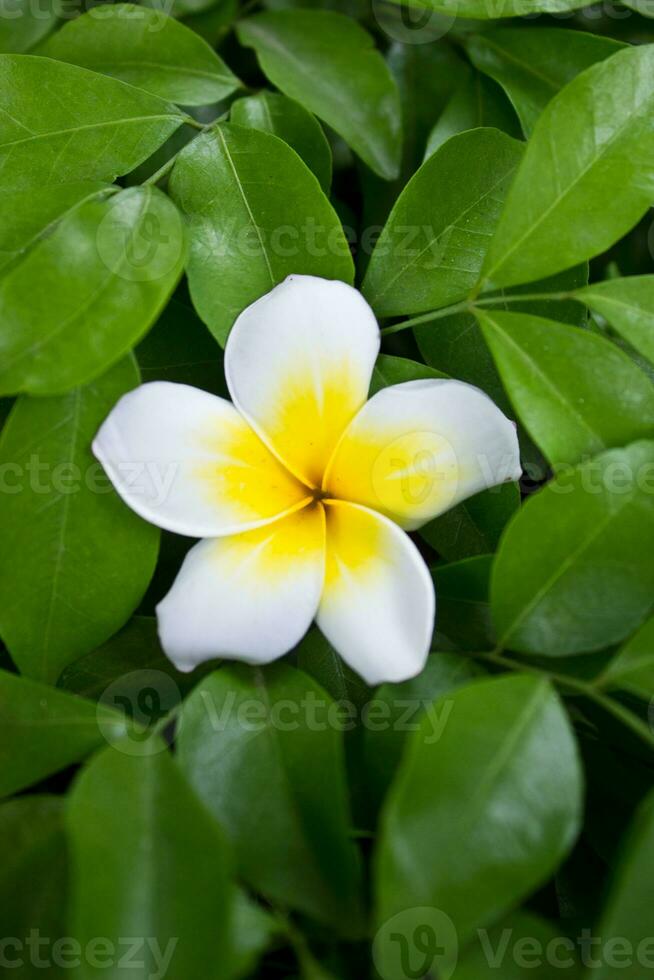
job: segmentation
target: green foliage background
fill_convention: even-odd
[[[644,978],[654,966],[654,378],[654,2],[640,0],[583,8],[581,0],[267,0],[173,0],[172,4],[73,6],[4,0],[0,4],[0,792],[0,956],[13,975],[139,978],[439,978]],[[384,343],[372,390],[416,377],[453,376],[481,386],[518,424],[526,479],[475,497],[421,530],[419,543],[434,573],[439,610],[432,655],[420,678],[372,691],[347,670],[316,631],[285,661],[263,669],[213,663],[187,676],[176,673],[159,648],[153,614],[190,542],[144,524],[119,501],[90,453],[90,439],[119,397],[143,380],[170,379],[225,394],[221,349],[239,311],[292,272],[341,279],[360,287],[381,321]]]

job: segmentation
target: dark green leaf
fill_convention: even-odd
[[[303,160],[317,178],[324,192],[329,195],[332,175],[332,155],[330,146],[322,128],[314,116],[298,102],[283,95],[262,90],[256,95],[239,100],[232,106],[230,118],[231,122],[243,126],[250,127],[274,134],[290,145]]]
[[[83,180],[111,181],[133,169],[159,147],[183,123],[183,116],[174,105],[117,80],[79,67],[29,55],[0,55],[0,178],[2,188],[29,188],[40,185]]]
[[[547,681],[529,676],[513,676],[476,682],[446,695],[452,710],[439,739],[435,739],[427,716],[412,737],[384,809],[377,862],[377,920],[380,924],[406,909],[436,908],[450,918],[461,945],[471,938],[478,927],[491,924],[546,880],[568,852],[578,831],[581,814],[582,776],[572,733],[565,713]],[[446,942],[444,964],[455,955],[455,949]]]
[[[651,488],[654,471],[654,443],[641,441],[621,450],[611,450],[570,471],[563,473],[527,502],[508,527],[500,545],[493,574],[491,598],[494,621],[501,645],[521,652],[556,657],[596,650],[621,641],[640,624],[652,607],[654,592],[654,495]]]
[[[81,66],[119,79],[161,98],[185,105],[204,105],[220,101],[238,88],[240,83],[221,59],[200,36],[160,11],[128,3],[118,3],[106,7],[99,13],[96,8],[69,22],[48,40],[39,52],[44,56]]]
[[[298,10],[269,12],[241,21],[237,30],[241,42],[255,49],[264,73],[284,93],[302,104],[338,132],[370,168],[384,178],[391,179],[398,175],[401,153],[400,103],[397,87],[380,53],[374,49],[372,38],[355,22],[333,11]]]
[[[53,29],[57,21],[57,13],[56,4],[48,2],[36,4],[31,0],[0,0],[0,53],[23,53],[34,47],[40,41]]]
[[[647,700],[654,699],[654,618],[650,618],[618,652],[596,682],[603,688],[623,690]]]
[[[35,975],[47,971],[48,977],[63,978],[71,971],[65,969],[69,962],[65,957],[54,957],[63,947],[54,945],[66,936],[65,909],[67,878],[65,839],[63,829],[63,798],[44,796],[28,796],[4,803],[0,808],[0,837],[3,849],[3,858],[0,867],[0,905],[2,909],[2,964],[8,976],[21,980],[33,980]],[[47,940],[39,948],[38,939]]]
[[[410,381],[434,378],[447,378],[445,374],[419,362],[404,358],[381,354],[377,358],[370,385],[369,397],[386,387]]]
[[[654,861],[654,795],[651,794],[639,810],[630,832],[617,869],[602,918],[597,928],[597,934],[604,939],[604,953],[598,969],[589,970],[585,976],[594,980],[616,980],[622,976],[626,980],[640,980],[648,974],[652,965],[652,909],[654,902],[654,884],[651,873],[651,868]],[[608,945],[613,939],[621,945],[610,958],[606,955]],[[627,943],[632,955],[625,957],[624,948]]]
[[[575,294],[594,311],[605,317],[612,327],[638,351],[654,364],[654,276],[643,275],[625,278],[611,279],[593,284]]]
[[[465,501],[420,529],[421,536],[446,560],[455,561],[468,557],[492,553],[496,550],[502,531],[521,503],[518,485],[510,483],[488,489]]]
[[[0,438],[0,458],[6,486],[0,509],[0,533],[4,544],[0,556],[0,633],[21,671],[38,680],[55,682],[64,666],[106,641],[124,623],[138,604],[152,575],[157,555],[159,531],[133,514],[114,492],[90,451],[91,440],[119,397],[138,384],[139,377],[134,360],[128,358],[91,384],[55,398],[31,399],[18,399]]]
[[[437,597],[437,626],[439,633],[445,636],[459,649],[472,652],[492,648],[494,640],[492,630],[489,603],[489,585],[492,562],[492,555],[482,555],[434,567],[432,571]]]
[[[442,114],[430,132],[427,142],[425,153],[426,158],[432,155],[452,137],[468,130],[482,127],[495,128],[517,138],[520,134],[514,110],[501,89],[494,83],[478,72],[470,72],[452,95]]]
[[[3,253],[13,256],[0,275],[0,318],[4,326],[0,343],[0,393],[24,391],[36,394],[56,394],[90,381],[125,354],[151,326],[173,290],[183,270],[185,258],[185,237],[182,217],[168,197],[154,187],[134,187],[109,196],[103,191],[94,193],[65,185],[55,188],[6,195],[6,202],[14,212],[13,226],[0,243]]]
[[[243,667],[224,667],[199,685],[186,703],[181,722],[178,744],[179,761],[195,790],[228,833],[235,846],[242,876],[267,898],[302,911],[333,926],[346,935],[358,935],[362,927],[359,870],[356,852],[348,837],[349,828],[341,742],[336,728],[327,721],[332,699],[306,675],[284,664],[260,670]]]
[[[313,628],[302,641],[296,652],[298,667],[313,678],[335,701],[347,702],[359,707],[363,706],[370,696],[370,689],[365,683],[343,660],[336,652],[319,629]]]
[[[654,197],[654,181],[650,164],[654,143],[651,116],[654,109],[654,44],[625,49],[585,71],[571,82],[549,103],[538,121],[508,198],[495,237],[490,245],[482,278],[487,285],[504,286],[528,282],[553,274],[601,253],[628,231],[649,208]]]
[[[190,236],[189,282],[194,304],[216,338],[224,345],[234,320],[243,309],[293,272],[352,282],[353,270],[351,255],[339,221],[314,176],[285,142],[267,132],[230,125],[222,125],[198,138],[181,153],[169,183],[172,196],[189,218]]]
[[[605,450],[654,435],[654,385],[626,354],[608,340],[591,332],[523,313],[498,312],[488,309],[477,313],[486,340],[491,350],[505,388],[519,417],[536,443],[556,470]]]
[[[372,797],[375,810],[381,803],[399,766],[407,739],[422,723],[426,727],[431,723],[431,732],[435,739],[445,730],[451,711],[451,703],[443,697],[484,674],[484,670],[471,659],[459,654],[443,653],[431,653],[424,669],[417,677],[399,684],[384,684],[376,690],[370,701],[364,724],[365,738],[364,744],[366,779],[367,788]]]
[[[443,306],[465,297],[477,279],[484,260],[487,244],[495,229],[505,195],[522,155],[522,145],[496,130],[478,129],[454,137],[424,163],[403,191],[392,211],[372,254],[362,288],[365,296],[379,315],[413,314]]]
[[[5,671],[0,671],[0,733],[0,796],[6,796],[26,788],[80,760],[105,743],[105,738],[119,739],[127,733],[127,722],[121,712],[30,680]]]
[[[212,980],[226,980],[234,976],[233,932],[235,892],[230,880],[230,855],[220,829],[192,792],[162,743],[151,742],[151,753],[137,758],[110,747],[95,758],[79,777],[70,796],[67,817],[72,860],[70,917],[73,934],[84,947],[95,937],[104,937],[125,954],[125,941],[140,944],[132,966],[120,965],[118,957],[102,974],[115,980],[158,975],[173,980],[186,980],[197,975]]]
[[[476,67],[487,74],[504,87],[520,118],[525,134],[529,135],[542,111],[554,95],[582,71],[617,52],[623,45],[613,39],[597,36],[583,31],[544,27],[536,31],[519,27],[498,27],[480,35],[474,35],[467,40],[466,49]]]
[[[410,6],[435,10],[465,18],[482,19],[494,19],[498,17],[525,16],[532,15],[539,12],[552,13],[559,13],[579,8],[586,5],[586,0],[408,0]],[[408,2],[407,0],[388,0],[400,4]]]

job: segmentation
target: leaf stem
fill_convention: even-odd
[[[516,294],[488,297],[479,299],[469,298],[456,304],[431,311],[381,329],[382,337],[397,333],[406,329],[462,312],[474,313],[475,309],[499,305],[539,301],[563,301],[575,298],[575,293],[571,291],[559,292],[524,294]]]

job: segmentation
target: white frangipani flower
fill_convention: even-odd
[[[366,401],[380,340],[379,329],[371,309],[356,290],[340,282],[293,275],[238,316],[225,350],[225,372],[233,403],[191,387],[163,382],[145,384],[121,399],[99,431],[93,447],[119,494],[134,511],[161,528],[204,539],[191,549],[170,592],[157,607],[160,638],[165,652],[180,670],[189,670],[207,659],[222,657],[258,664],[272,661],[296,646],[314,620],[343,659],[370,684],[404,680],[421,672],[428,653],[434,625],[435,595],[429,571],[406,531],[415,529],[474,493],[520,475],[516,428],[481,390],[454,380],[413,381],[384,389]]]

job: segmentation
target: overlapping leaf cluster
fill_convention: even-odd
[[[654,7],[642,0],[584,13],[581,0],[336,0],[320,3],[178,0],[168,9],[119,3],[73,17],[23,1],[0,9],[0,527],[1,742],[0,805],[0,939],[4,957],[25,949],[30,933],[88,945],[141,936],[140,964],[50,962],[61,976],[160,976],[158,953],[175,941],[166,977],[398,978],[414,975],[397,950],[420,954],[424,909],[445,917],[436,957],[439,977],[551,977],[553,967],[508,956],[499,969],[487,952],[503,943],[572,944],[572,955],[555,975],[641,978],[654,964],[654,799],[651,795],[654,733],[654,283],[647,217],[654,197]],[[385,340],[372,389],[418,377],[453,376],[479,385],[518,423],[526,481],[481,494],[420,531],[440,598],[437,628],[428,667],[415,681],[368,691],[313,632],[285,662],[261,670],[216,664],[185,677],[176,673],[159,650],[152,613],[189,543],[142,523],[116,496],[90,453],[90,439],[119,397],[143,380],[166,378],[224,393],[221,348],[239,311],[294,271],[358,284],[380,319]],[[629,968],[604,953],[617,940],[641,952]],[[599,938],[595,960],[573,939],[584,932]],[[24,955],[13,976],[34,977],[34,962]]]

